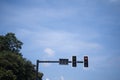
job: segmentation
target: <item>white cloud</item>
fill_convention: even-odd
[[[49,48],[45,48],[44,51],[45,54],[44,54],[42,58],[43,58],[43,61],[49,61],[47,60],[52,59],[55,55],[55,51],[53,49]],[[50,63],[42,63],[42,66],[47,67],[48,67],[52,64]]]
[[[51,80],[48,78],[46,78],[46,80]]]
[[[62,76],[61,75],[60,80],[64,80],[64,77]]]
[[[45,51],[46,55],[50,56],[54,56],[55,55],[55,51],[60,52],[67,53],[71,54],[70,53],[74,54],[75,53],[90,52],[92,53],[96,51],[97,51],[103,47],[98,43],[87,41],[85,41],[91,38],[93,38],[92,36],[95,36],[91,34],[91,35],[90,34],[88,38],[86,34],[86,36],[81,34],[70,33],[65,31],[55,31],[48,29],[43,28],[39,33],[39,31],[35,31],[35,32],[30,30],[22,29],[23,30],[18,30],[17,33],[22,38],[23,36],[23,39],[28,40],[26,43],[30,42],[29,43],[28,45],[31,45],[33,46],[30,48],[30,46],[28,47],[31,49],[45,48],[44,49],[44,53]],[[34,45],[34,48],[33,47]]]
[[[46,48],[45,50],[44,48],[44,52],[48,55],[46,56],[54,56],[55,55],[55,51],[50,48]]]

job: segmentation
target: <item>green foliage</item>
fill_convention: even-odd
[[[32,61],[26,60],[28,59],[23,58],[19,52],[21,48],[22,42],[21,42],[18,40],[17,39],[13,33],[8,33],[8,34],[4,36],[0,36],[0,80],[35,80],[35,70],[34,65],[30,62]],[[42,79],[43,74],[41,73],[39,73],[39,76],[40,80]]]
[[[0,67],[0,80],[16,80],[16,75],[13,74],[12,70],[7,70],[7,71],[3,68]]]
[[[22,47],[20,47],[24,44],[16,38],[14,33],[9,33],[4,36],[0,36],[0,51],[5,51],[3,50],[7,51],[10,51],[18,53]]]

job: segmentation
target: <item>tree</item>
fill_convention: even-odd
[[[12,70],[7,70],[7,72],[4,68],[0,68],[0,80],[16,80],[16,75],[13,74]]]
[[[16,38],[14,33],[8,33],[4,36],[0,36],[0,51],[5,51],[3,50],[7,51],[11,51],[14,52],[19,53],[19,52],[22,47],[20,47],[24,44]]]
[[[16,38],[14,33],[9,33],[4,36],[3,35],[1,36],[0,37],[0,80],[35,80],[35,70],[34,66],[31,62],[31,61],[28,60],[21,55],[21,53],[19,53],[23,43]],[[41,73],[39,73],[39,78],[42,79],[43,74]]]

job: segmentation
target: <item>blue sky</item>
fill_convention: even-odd
[[[28,59],[33,63],[35,64],[37,59],[42,60],[59,60],[59,58],[67,58],[71,60],[72,55],[77,56],[77,60],[83,60],[83,55],[88,55],[89,57],[89,68],[85,68],[84,69],[83,64],[77,64],[77,68],[73,68],[70,63],[68,66],[62,66],[58,64],[40,64],[39,71],[43,72],[44,74],[43,80],[99,80],[120,80],[120,75],[119,77],[120,71],[120,9],[119,11],[120,5],[120,0],[0,0],[0,34],[4,35],[8,32],[12,32],[16,34],[17,38],[23,42],[24,43],[23,48],[21,51],[24,57]]]

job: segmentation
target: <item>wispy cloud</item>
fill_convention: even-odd
[[[48,78],[46,78],[46,80],[51,80]]]
[[[55,55],[55,51],[50,48],[45,48],[44,51],[48,57],[49,55],[50,57]]]
[[[17,31],[20,36],[19,37],[21,36],[22,39],[22,36],[25,40],[25,38],[29,38],[30,42],[31,43],[35,43],[30,45],[32,45],[36,48],[41,47],[46,48],[48,47],[56,49],[56,51],[65,52],[69,53],[70,51],[70,53],[73,52],[81,52],[85,51],[92,52],[100,49],[103,47],[98,43],[91,42],[85,41],[83,40],[81,35],[76,34],[67,32],[65,31],[60,31],[44,30],[40,32],[36,32],[27,30],[23,30],[22,28],[22,31],[21,30]],[[54,53],[55,52],[50,49],[46,49],[45,51],[50,55],[53,55]],[[78,37],[81,36],[81,38]],[[22,33],[20,33],[21,31]]]
[[[64,77],[62,76],[61,75],[60,80],[64,80]]]

